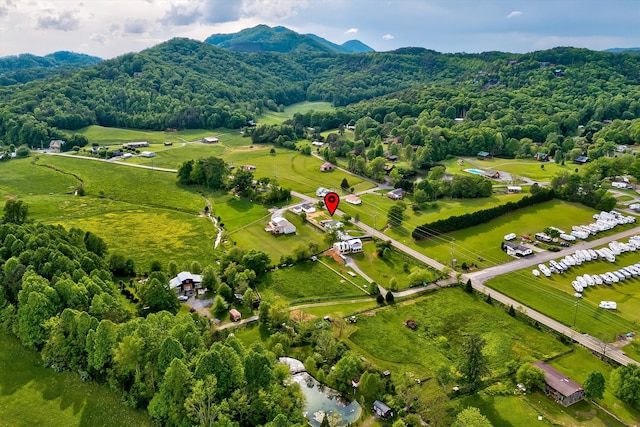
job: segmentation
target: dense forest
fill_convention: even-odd
[[[128,54],[67,75],[0,88],[0,138],[6,144],[39,146],[40,142],[62,136],[58,129],[74,130],[93,124],[141,129],[242,127],[249,120],[258,120],[261,113],[302,101],[328,101],[343,109],[328,113],[312,113],[296,118],[298,124],[326,129],[350,122],[364,121],[356,135],[368,145],[373,136],[393,135],[394,127],[406,146],[404,132],[413,146],[430,143],[436,160],[446,154],[468,154],[483,149],[505,155],[517,155],[523,138],[545,143],[551,133],[560,147],[566,136],[580,134],[589,140],[601,129],[604,121],[636,119],[640,117],[640,58],[628,55],[597,52],[584,49],[560,48],[526,54],[491,52],[479,54],[443,54],[419,48],[408,48],[382,53],[316,53],[233,52],[188,39],[175,39],[138,53]],[[617,137],[615,143],[629,143],[638,139],[636,129]]]
[[[9,56],[0,58],[0,86],[6,86],[44,78],[63,73],[71,74],[71,72],[81,68],[89,67],[98,63],[102,60],[97,57],[66,51],[59,51],[41,57],[29,54],[24,54],[13,56]]]

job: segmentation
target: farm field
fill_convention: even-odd
[[[301,113],[303,114],[312,110],[315,111],[329,111],[334,109],[331,103],[327,102],[307,102],[296,103],[286,107],[283,112],[278,112],[268,111],[264,114],[258,117],[256,121],[260,124],[279,124],[292,117],[297,113]]]
[[[244,248],[262,250],[271,256],[273,263],[277,263],[281,256],[291,254],[293,248],[300,243],[309,243],[314,242],[324,249],[324,234],[313,226],[303,222],[302,218],[290,212],[285,212],[284,217],[297,227],[296,234],[286,235],[273,235],[264,229],[271,217],[271,213],[264,210],[265,216],[257,219],[231,231],[226,235],[229,240],[238,245]],[[228,223],[223,218],[223,223],[226,229]],[[237,219],[247,221],[244,218]]]
[[[408,275],[412,268],[417,266],[429,270],[432,274],[429,281],[435,280],[439,277],[440,273],[430,269],[424,265],[394,249],[390,249],[390,256],[387,260],[377,256],[375,245],[371,242],[363,244],[363,252],[349,255],[364,272],[383,287],[388,289],[389,281],[392,277],[396,279],[396,290],[402,290],[410,287],[408,280]],[[407,271],[403,268],[407,266]]]
[[[583,385],[589,373],[593,371],[600,371],[608,382],[610,373],[614,370],[612,366],[603,362],[599,358],[595,357],[587,350],[580,346],[575,346],[575,351],[571,353],[564,355],[550,362],[552,366],[564,374]],[[604,398],[597,401],[603,406],[627,423],[632,424],[640,420],[640,411],[636,410],[629,405],[623,402],[614,396],[607,382],[605,391]]]
[[[4,332],[0,332],[0,414],[0,425],[16,427],[21,426],[137,426],[153,426],[145,411],[136,411],[126,406],[119,394],[113,391],[106,385],[82,381],[77,374],[68,372],[57,373],[51,369],[43,368],[39,354],[24,348],[16,338]]]
[[[133,157],[126,159],[120,159],[116,161],[119,163],[124,163],[139,164],[143,165],[177,170],[183,163],[189,160],[209,157],[214,156],[219,156],[225,151],[226,147],[220,144],[207,144],[195,142],[184,145],[176,145],[168,147],[150,147],[150,151],[155,151],[156,155],[152,158],[140,157]]]
[[[204,129],[191,129],[173,132],[157,131],[150,131],[132,129],[114,128],[93,125],[74,131],[64,131],[70,134],[75,133],[85,136],[89,141],[89,148],[94,143],[102,145],[111,145],[115,144],[119,145],[123,143],[135,141],[146,141],[152,144],[162,144],[169,141],[175,143],[195,141],[200,140],[207,136],[215,135],[217,131],[213,131]]]
[[[564,229],[570,229],[572,225],[593,222],[592,216],[596,211],[583,205],[557,200],[553,200],[516,211],[483,224],[414,243],[409,238],[400,241],[445,264],[451,264],[451,257],[452,239],[454,239],[454,249],[453,258],[457,259],[457,264],[461,265],[464,261],[468,264],[475,263],[481,267],[502,263],[514,259],[501,250],[501,244],[504,235],[511,233],[518,235],[533,235],[549,226],[554,226]],[[392,229],[389,235],[395,237]],[[479,261],[480,256],[484,261]]]
[[[291,267],[284,267],[265,275],[259,285],[259,291],[265,299],[273,300],[277,298],[283,298],[289,301],[312,298],[320,298],[350,296],[361,296],[366,295],[361,290],[344,280],[337,274],[319,262],[308,261],[297,264]]]
[[[459,288],[448,288],[422,297],[375,310],[373,316],[358,315],[357,330],[348,337],[349,342],[367,358],[373,360],[379,368],[389,369],[396,374],[404,374],[409,371],[421,378],[430,377],[438,367],[454,365],[457,359],[464,334],[479,334],[488,342],[484,351],[493,375],[500,375],[506,372],[508,366],[545,358],[562,353],[567,347],[551,336],[511,317],[502,309],[485,303],[480,297],[465,293]],[[402,324],[408,319],[414,319],[418,324],[417,330],[411,330]]]
[[[414,212],[410,206],[412,202],[411,196],[402,200],[408,208],[404,211],[402,225],[386,230],[389,236],[406,244],[412,241],[411,233],[417,226],[452,216],[468,213],[497,206],[511,201],[516,202],[526,195],[521,193],[520,194],[496,195],[487,198],[467,199],[441,199],[431,203],[428,209]],[[361,195],[362,205],[354,205],[344,202],[340,203],[340,210],[354,217],[358,215],[360,221],[379,230],[385,230],[387,223],[387,212],[390,207],[400,202],[386,197],[386,191],[379,193],[369,193]]]
[[[640,320],[640,278],[633,278],[611,285],[597,285],[586,290],[579,301],[576,315],[576,298],[572,296],[574,292],[570,282],[575,279],[576,275],[601,273],[615,270],[627,265],[640,262],[640,252],[631,252],[616,257],[616,262],[612,264],[604,260],[594,261],[573,267],[567,272],[561,275],[554,274],[549,278],[542,277],[536,278],[532,275],[530,269],[518,271],[492,279],[486,285],[510,296],[526,305],[572,327],[575,315],[575,328],[579,331],[610,342],[614,340],[616,334],[625,334],[629,332],[637,332],[637,324]],[[635,341],[623,348],[631,358],[640,354],[640,347]],[[597,307],[601,300],[617,301],[618,310],[607,310]]]
[[[322,318],[327,315],[331,317],[344,317],[361,310],[372,309],[378,306],[375,300],[369,297],[368,298],[358,299],[357,302],[350,302],[350,300],[341,303],[322,306],[307,307],[299,309],[306,314],[318,318]]]

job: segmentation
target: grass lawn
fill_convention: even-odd
[[[620,268],[640,261],[640,252],[631,252],[616,257],[616,262],[612,265],[605,261],[596,261],[573,267],[567,272],[561,275],[553,275],[549,278],[535,278],[529,269],[518,271],[492,279],[486,285],[506,294],[528,306],[572,327],[576,317],[575,328],[579,331],[607,341],[613,341],[616,335],[638,330],[637,325],[640,320],[640,279],[632,278],[609,286],[605,285],[590,287],[583,293],[583,297],[579,301],[576,316],[576,300],[573,296],[574,291],[570,284],[576,275],[602,273]],[[598,307],[600,300],[612,300],[618,303],[618,310],[606,310]],[[638,344],[634,342],[625,348],[631,357],[638,356]]]
[[[363,245],[363,252],[349,255],[364,272],[382,286],[387,288],[389,281],[392,277],[396,279],[397,287],[397,291],[411,287],[408,281],[408,272],[402,268],[406,265],[409,271],[415,266],[427,269],[432,272],[432,276],[429,281],[437,280],[440,273],[430,269],[425,265],[419,263],[414,259],[403,254],[394,249],[390,249],[390,256],[387,260],[377,256],[374,242],[368,242]]]
[[[578,383],[583,384],[586,379],[588,374],[593,371],[600,371],[607,380],[614,368],[593,355],[587,350],[580,346],[575,346],[575,351],[569,354],[560,357],[552,361],[551,365]],[[605,393],[603,399],[596,401],[601,405],[630,425],[640,420],[640,411],[636,410],[629,405],[623,402],[614,396],[611,390],[605,388]]]
[[[135,141],[146,141],[152,144],[162,144],[165,142],[172,142],[176,143],[183,142],[196,141],[208,136],[214,136],[219,132],[203,129],[191,129],[174,132],[137,130],[133,129],[116,128],[112,128],[94,125],[90,126],[74,131],[65,131],[71,134],[76,133],[84,135],[89,141],[89,146],[94,143],[102,145],[120,145],[123,143]]]
[[[375,300],[369,297],[368,298],[360,299],[356,302],[347,301],[337,304],[322,306],[308,307],[300,309],[303,313],[319,318],[323,318],[324,316],[337,317],[345,317],[362,310],[371,309],[378,306]]]
[[[206,144],[195,142],[183,146],[177,145],[166,147],[162,146],[156,150],[152,149],[148,151],[155,151],[156,155],[152,158],[140,157],[132,157],[128,159],[117,160],[118,162],[127,163],[140,164],[149,166],[173,169],[177,169],[185,162],[189,160],[196,160],[202,158],[215,157],[220,156],[225,150],[225,146],[218,144]]]
[[[239,246],[249,249],[255,249],[264,251],[271,256],[273,262],[277,263],[281,256],[291,254],[293,248],[300,243],[308,243],[313,242],[317,244],[322,248],[327,246],[324,242],[324,234],[313,226],[307,223],[304,223],[301,217],[288,211],[284,213],[284,217],[297,227],[296,234],[284,235],[273,235],[264,229],[270,218],[271,214],[264,209],[265,216],[258,219],[232,231],[227,234],[227,238]],[[223,222],[226,229],[228,222],[223,218]],[[242,217],[237,220],[247,221],[247,218]]]
[[[312,102],[304,101],[306,102],[296,103],[284,108],[284,112],[279,112],[267,111],[264,115],[258,116],[257,121],[259,125],[264,124],[279,124],[290,118],[292,118],[294,114],[299,113],[303,114],[312,110],[315,111],[329,111],[335,109],[330,102]]]
[[[511,233],[518,235],[532,235],[549,226],[555,226],[569,231],[572,225],[593,222],[592,216],[596,211],[583,205],[557,200],[553,200],[519,210],[480,225],[457,231],[440,236],[416,242],[406,239],[402,242],[445,264],[451,264],[451,255],[452,239],[454,239],[454,251],[453,258],[457,259],[457,264],[461,265],[464,261],[468,264],[473,262],[482,267],[512,260],[500,247],[504,235]],[[480,262],[478,257],[482,257],[484,261]],[[394,233],[389,233],[392,238]]]
[[[295,151],[278,147],[275,147],[276,155],[269,154],[272,145],[260,145],[253,148],[246,148],[230,150],[221,155],[225,161],[237,167],[248,164],[256,167],[254,174],[255,179],[266,177],[277,180],[281,186],[309,195],[315,196],[315,192],[318,187],[322,186],[332,189],[339,189],[342,181],[345,177],[355,192],[373,188],[373,184],[339,170],[327,172],[320,172],[319,167],[324,162],[312,156],[307,156]]]
[[[357,330],[347,338],[353,346],[366,357],[372,359],[379,368],[388,369],[400,374],[410,371],[422,378],[431,377],[438,367],[455,365],[461,348],[462,338],[465,334],[481,334],[487,343],[484,351],[493,374],[498,375],[505,373],[507,364],[518,364],[552,356],[565,351],[567,347],[551,336],[533,328],[509,315],[500,308],[487,304],[475,295],[470,295],[455,287],[437,291],[423,297],[392,305],[375,311],[374,316],[358,315]],[[411,330],[402,324],[409,318],[414,319],[418,324],[417,330]]]
[[[363,296],[363,292],[320,263],[308,261],[296,264],[291,267],[281,268],[266,275],[261,279],[258,290],[265,299],[283,298],[289,301],[312,298],[322,298],[342,296]]]
[[[152,426],[153,424],[144,411],[136,411],[126,406],[122,401],[122,397],[107,386],[91,382],[83,382],[77,374],[68,372],[56,373],[50,369],[43,368],[39,354],[23,348],[15,337],[4,332],[0,332],[0,414],[0,425],[7,426]]]
[[[469,174],[463,169],[489,169],[506,172],[512,175],[525,177],[535,181],[544,182],[550,182],[553,177],[559,172],[565,171],[571,172],[575,169],[575,165],[571,164],[563,166],[552,162],[539,162],[534,160],[518,159],[506,159],[494,158],[486,160],[481,160],[474,158],[463,158],[464,162],[463,165],[457,165],[457,158],[439,162],[446,166],[447,173],[460,174]]]

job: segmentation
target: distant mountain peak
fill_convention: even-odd
[[[282,26],[271,27],[261,24],[254,27],[245,29],[237,33],[227,34],[214,34],[207,38],[205,42],[228,50],[244,52],[260,52],[264,51],[277,52],[312,52],[335,53],[352,53],[373,52],[374,50],[365,44],[357,40],[351,40],[341,45],[336,44],[314,34],[301,34]]]

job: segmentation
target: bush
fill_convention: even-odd
[[[383,304],[385,300],[385,298],[381,295],[383,294],[379,294],[376,296],[376,300],[378,304]]]
[[[388,303],[393,303],[394,301],[394,296],[392,292],[387,292],[385,299]]]

